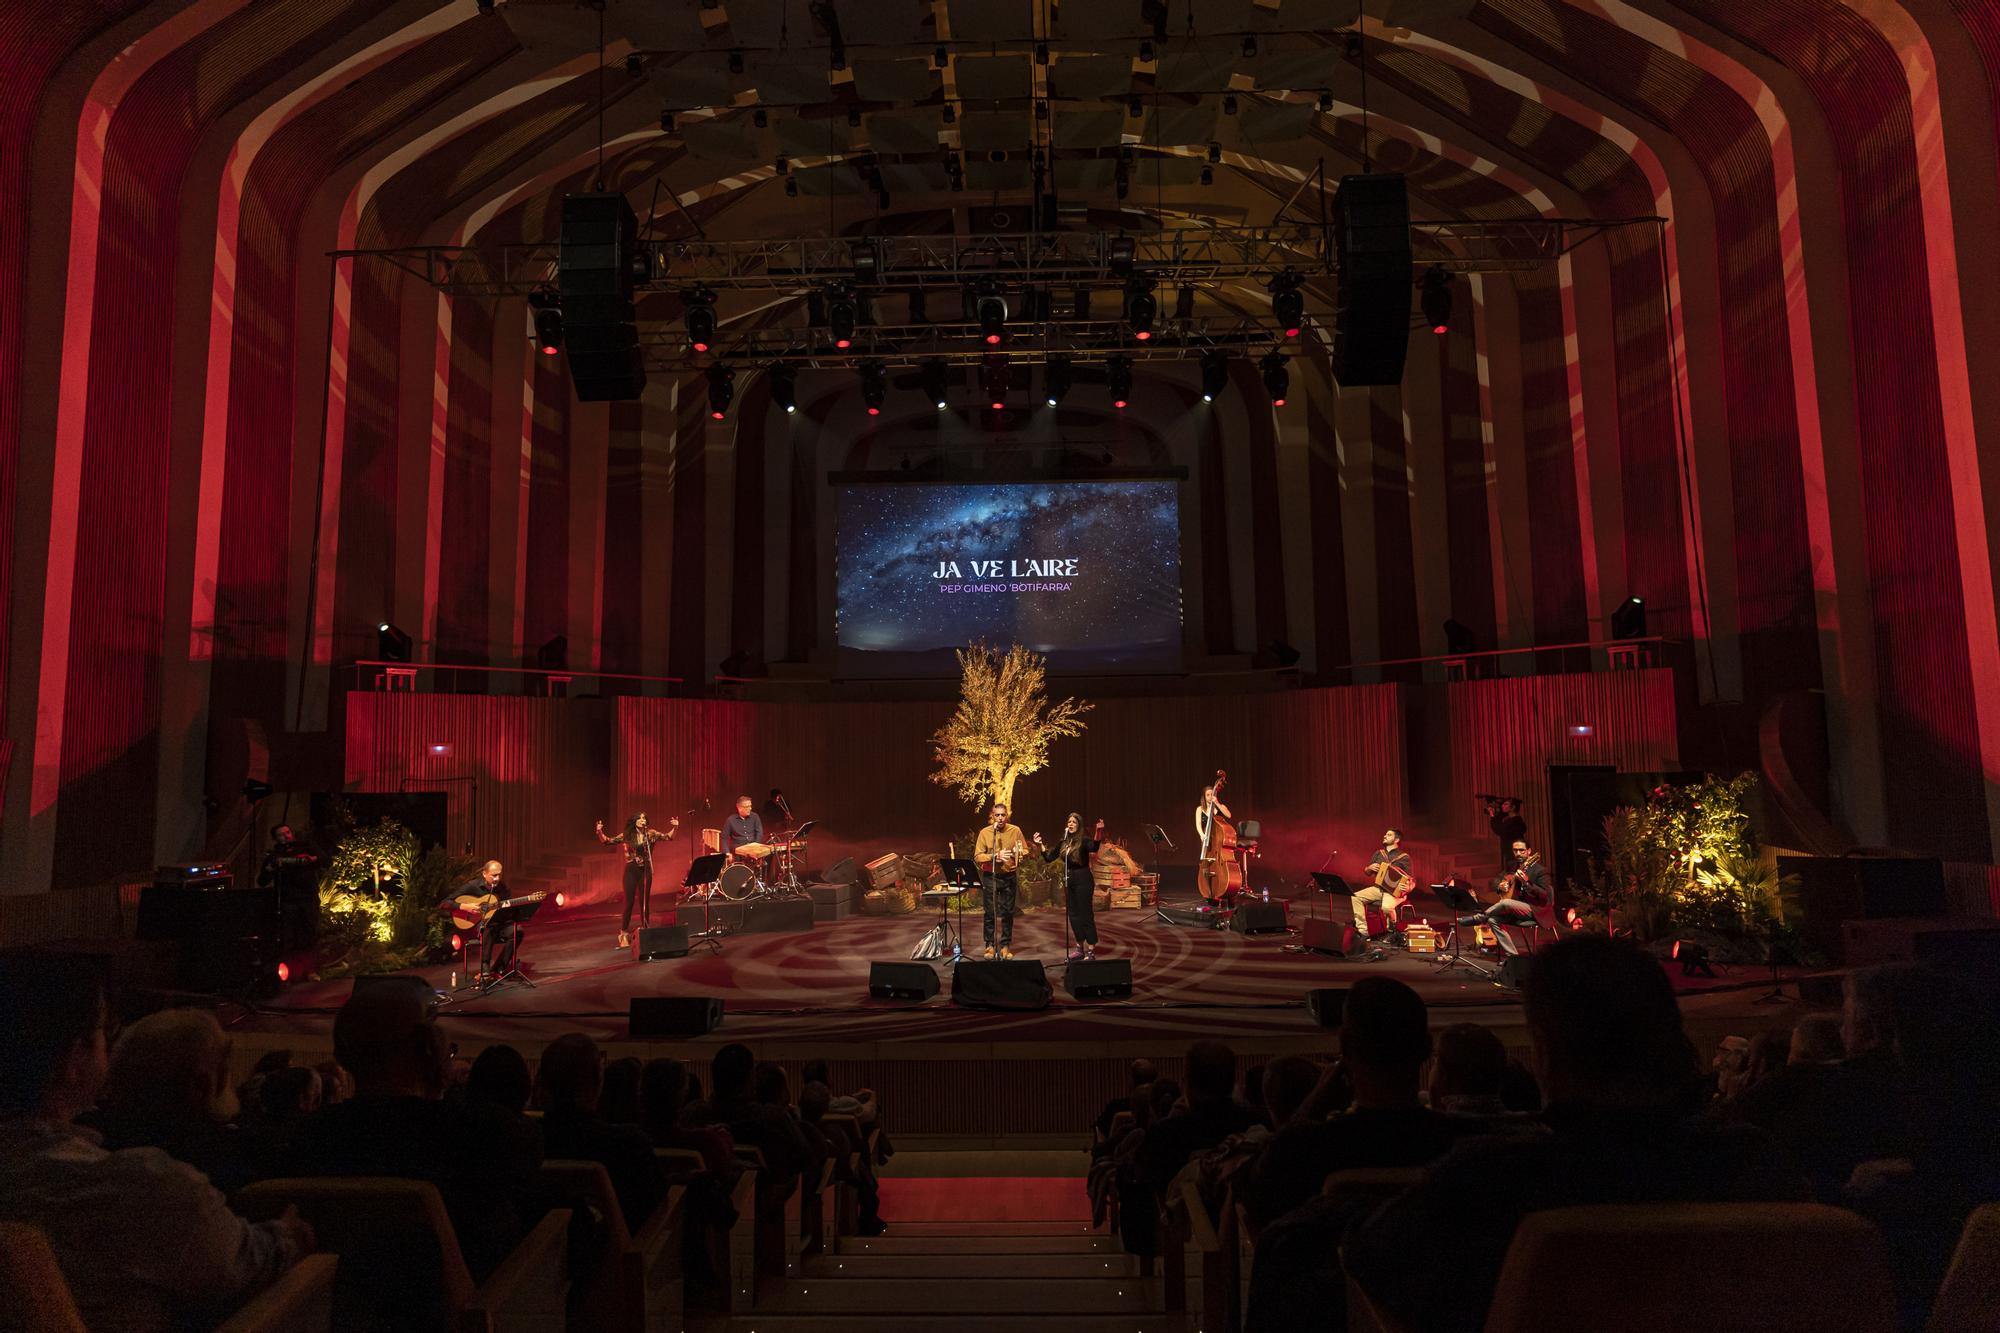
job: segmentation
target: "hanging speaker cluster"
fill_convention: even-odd
[[[1343,176],[1335,194],[1336,304],[1331,373],[1342,387],[1389,385],[1401,383],[1411,320],[1413,268],[1406,183],[1402,175],[1372,174]]]
[[[570,375],[579,402],[639,399],[646,385],[646,373],[636,325],[635,286],[645,275],[645,258],[638,246],[637,219],[623,194],[615,192],[571,193],[563,201],[558,261],[558,278],[564,343]]]

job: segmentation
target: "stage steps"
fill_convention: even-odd
[[[843,1238],[836,1251],[799,1260],[781,1285],[760,1292],[756,1309],[727,1322],[728,1333],[908,1333],[944,1329],[957,1333],[996,1333],[1033,1327],[1039,1333],[1191,1333],[1185,1315],[1162,1313],[1158,1278],[1141,1279],[1136,1260],[1122,1252],[1117,1237],[1089,1229],[1079,1217],[1038,1219],[1013,1216],[1022,1197],[984,1189],[945,1196],[964,1212],[991,1211],[997,1216],[898,1222],[884,1197],[891,1230],[878,1238]]]

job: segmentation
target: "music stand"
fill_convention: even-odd
[[[710,906],[714,893],[714,886],[727,859],[722,852],[703,854],[692,858],[683,881],[684,903],[697,887],[706,887],[702,897],[703,905],[702,930],[690,933],[690,951],[703,946],[709,946],[719,953],[723,947],[718,937],[726,932],[724,927],[710,924]]]
[[[1453,880],[1430,886],[1451,912],[1451,937],[1449,950],[1436,961],[1435,970],[1442,973],[1456,967],[1462,967],[1483,978],[1493,978],[1495,971],[1461,954],[1461,933],[1463,929],[1458,920],[1461,916],[1480,913],[1481,905],[1470,890]]]
[[[482,938],[490,938],[495,931],[510,925],[524,925],[540,908],[544,899],[537,897],[531,900],[511,902],[495,911],[482,925]],[[521,951],[521,940],[516,938],[507,971],[486,981],[479,991],[483,997],[501,985],[511,981],[531,989],[537,987],[520,971]]]
[[[946,858],[939,861],[940,883],[953,886],[958,892],[940,898],[941,953],[948,943],[953,964],[963,956],[963,897],[968,889],[982,887],[981,876],[975,861],[969,858]],[[956,927],[951,923],[951,913],[955,905],[958,914]]]
[[[1341,875],[1317,872],[1309,872],[1315,888],[1329,897],[1336,895],[1351,897],[1353,890]]]

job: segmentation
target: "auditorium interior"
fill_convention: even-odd
[[[1985,0],[548,0],[0,0],[0,464],[0,1303],[29,1329],[926,1330],[1148,1333],[1656,1328],[2000,1333],[2000,534],[2000,2]]]

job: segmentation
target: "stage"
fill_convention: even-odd
[[[1015,921],[1015,954],[1044,963],[1056,996],[1045,1011],[1003,1012],[964,1009],[952,1003],[951,967],[939,963],[940,994],[922,1004],[871,1000],[866,989],[871,961],[907,961],[935,913],[851,917],[799,932],[727,935],[719,954],[703,948],[683,958],[636,961],[616,947],[617,914],[595,906],[539,914],[526,934],[521,959],[534,987],[506,986],[484,996],[461,991],[439,1010],[444,1030],[465,1056],[502,1041],[532,1053],[564,1031],[586,1031],[618,1054],[676,1054],[702,1061],[724,1042],[739,1041],[792,1068],[814,1057],[833,1061],[836,1083],[871,1085],[898,1099],[902,1128],[914,1133],[1015,1140],[1022,1134],[1062,1135],[1115,1091],[1130,1058],[1148,1055],[1174,1077],[1188,1042],[1206,1037],[1227,1041],[1250,1066],[1282,1052],[1330,1057],[1335,1035],[1313,1025],[1302,999],[1311,988],[1347,985],[1366,975],[1392,975],[1416,988],[1432,1009],[1434,1026],[1469,1020],[1497,1029],[1511,1048],[1527,1046],[1517,998],[1464,969],[1440,970],[1436,957],[1391,952],[1385,962],[1353,962],[1297,949],[1298,934],[1251,934],[1163,923],[1149,909],[1100,910],[1101,956],[1131,960],[1132,998],[1080,1003],[1063,986],[1064,915],[1055,909],[1024,912]],[[1698,1046],[1793,1018],[1801,1003],[1753,1004],[1770,980],[1761,969],[1719,969],[1716,979],[1673,977]],[[237,1024],[239,1059],[265,1049],[330,1050],[331,1013],[346,999],[351,980],[298,982]],[[716,996],[726,1007],[721,1027],[706,1037],[637,1042],[627,1038],[627,1006],[635,996]],[[433,967],[422,972],[439,989],[449,987],[451,968]],[[967,937],[977,945],[981,919],[965,914]]]

